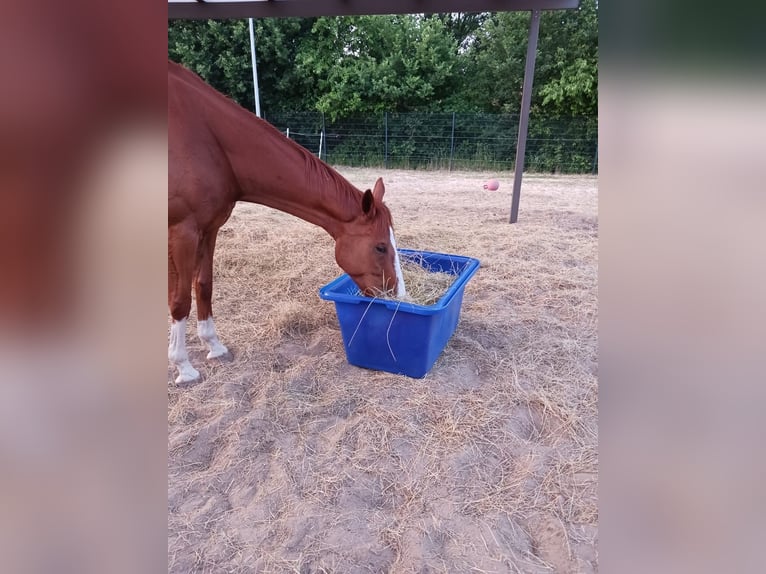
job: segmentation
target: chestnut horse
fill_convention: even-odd
[[[183,67],[168,61],[169,173],[168,202],[168,272],[169,306],[172,322],[168,357],[178,372],[177,383],[198,379],[200,373],[190,364],[185,342],[186,324],[191,308],[191,288],[195,290],[197,313],[197,333],[209,350],[208,360],[228,355],[228,349],[219,341],[212,318],[213,257],[218,230],[228,219],[237,200],[258,203],[286,212],[324,228],[335,239],[335,257],[338,264],[366,295],[395,290],[398,297],[405,294],[390,212],[383,202],[385,187],[379,178],[372,189],[361,192],[330,167],[270,125],[206,84],[200,77]]]

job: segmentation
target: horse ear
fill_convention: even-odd
[[[385,187],[382,178],[379,177],[376,182],[373,189],[373,196],[377,202],[382,202],[385,191]]]
[[[362,207],[364,214],[368,215],[372,215],[375,201],[372,190],[367,189],[364,193],[362,199]]]

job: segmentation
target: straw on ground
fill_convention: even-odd
[[[221,339],[235,354],[231,363],[205,363],[203,346],[194,338],[194,320],[189,323],[189,351],[202,367],[203,381],[194,387],[177,388],[168,371],[168,547],[170,572],[480,572],[597,572],[597,199],[595,178],[525,176],[519,222],[509,226],[510,185],[501,185],[500,193],[481,190],[482,182],[499,174],[341,169],[353,183],[365,190],[379,174],[384,177],[399,247],[480,258],[482,267],[465,288],[460,324],[432,371],[422,381],[347,365],[333,303],[320,301],[316,290],[342,272],[334,262],[332,240],[324,231],[290,216],[259,206],[239,205],[219,236],[215,273],[214,312]]]

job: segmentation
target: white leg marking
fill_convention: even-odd
[[[407,296],[399,255],[397,250],[394,236],[393,229],[389,227],[390,235],[390,241],[395,252],[395,270],[397,278],[396,296],[401,299]]]
[[[198,320],[197,327],[197,333],[200,338],[207,346],[209,350],[207,357],[207,359],[211,359],[223,356],[227,354],[229,350],[219,341],[212,316],[207,319],[202,321]]]
[[[173,366],[177,368],[178,374],[175,380],[176,383],[183,383],[192,381],[199,378],[199,372],[193,367],[189,361],[185,343],[187,318],[177,321],[174,320],[171,326],[170,339],[168,350],[168,357]]]

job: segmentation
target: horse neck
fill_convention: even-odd
[[[324,228],[331,236],[336,237],[342,224],[353,220],[361,214],[360,191],[329,166],[298,145],[267,123],[242,109],[233,122],[216,131],[216,137],[223,147],[238,183],[239,191],[238,200],[262,204],[293,215]]]

